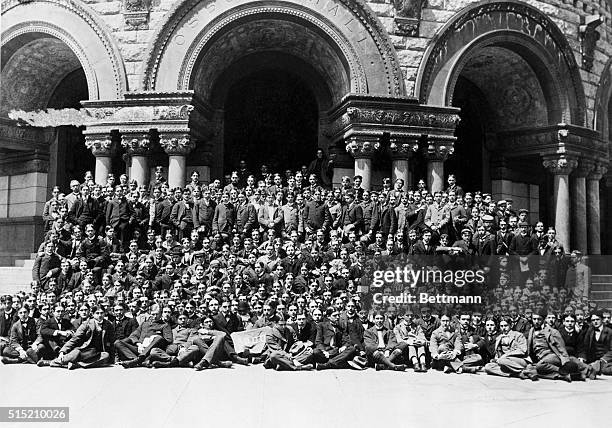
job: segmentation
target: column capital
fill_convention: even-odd
[[[148,132],[141,132],[135,133],[131,132],[122,133],[121,140],[121,144],[126,150],[129,155],[145,155],[149,151],[150,145],[150,137]]]
[[[573,176],[576,178],[584,178],[588,176],[595,166],[595,162],[589,159],[581,158],[578,162],[577,168],[573,171]]]
[[[588,173],[587,179],[590,180],[600,181],[603,176],[607,173],[608,169],[607,165],[602,164],[604,163],[593,162],[593,167],[589,174]]]
[[[543,162],[543,166],[550,172],[555,175],[569,175],[578,165],[578,161],[576,157],[564,155],[552,155],[550,156],[545,156]]]
[[[110,134],[89,134],[85,136],[85,145],[88,149],[92,151],[93,155],[97,157],[110,157],[112,149],[112,140]]]
[[[184,133],[178,134],[173,133],[171,134],[160,134],[160,145],[168,155],[173,156],[187,155],[190,152],[195,148],[195,141],[193,141],[188,133]]]
[[[355,135],[348,138],[346,145],[346,151],[352,155],[355,159],[371,158],[374,154],[380,147],[379,137],[377,136]]]
[[[437,161],[444,162],[448,157],[454,153],[454,143],[456,139],[455,137],[438,136],[433,136],[429,135],[427,138],[427,143],[424,148],[423,153],[425,157],[428,161]]]
[[[390,138],[390,143],[389,148],[392,159],[409,159],[414,153],[418,151],[419,145],[419,141],[421,136],[417,134],[411,135],[394,135],[392,134]]]

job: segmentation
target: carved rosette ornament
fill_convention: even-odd
[[[397,137],[392,136],[390,139],[389,149],[392,159],[409,159],[413,153],[417,152],[419,147],[419,142],[420,136],[416,135],[412,137],[405,136]]]
[[[577,158],[571,156],[563,155],[557,155],[553,156],[548,156],[544,158],[543,165],[548,171],[555,175],[568,175],[578,166],[578,162]]]
[[[112,142],[110,135],[86,135],[85,140],[85,146],[90,150],[91,150],[93,155],[97,157],[106,156],[108,157],[111,156]]]
[[[380,143],[377,137],[351,137],[346,145],[346,151],[351,154],[355,158],[371,158],[374,154],[380,147]]]
[[[143,133],[141,134],[128,134],[122,135],[121,144],[129,155],[142,155],[146,154],[149,150],[150,146],[150,139],[148,133]]]
[[[435,161],[444,162],[448,157],[454,153],[454,139],[436,139],[428,138],[427,144],[424,148],[423,154],[428,161]]]
[[[193,142],[188,134],[184,134],[180,135],[160,135],[160,145],[169,156],[182,156],[186,155],[194,149],[196,145],[194,140]]]

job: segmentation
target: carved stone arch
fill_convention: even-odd
[[[601,133],[604,139],[608,139],[612,140],[612,133],[609,107],[612,102],[612,58],[606,64],[602,73],[598,87],[595,100],[594,109],[595,114],[594,119],[593,128]]]
[[[554,98],[548,112],[560,113],[559,120],[578,125],[584,125],[586,114],[586,101],[579,68],[570,45],[561,31],[551,20],[534,7],[519,1],[493,2],[486,0],[466,7],[438,31],[426,51],[417,76],[417,92],[422,103],[442,104],[452,100],[452,86],[461,70],[461,63],[465,64],[474,46],[487,46],[504,45],[524,58],[534,70],[543,87],[552,85],[546,79],[552,79],[556,94],[548,93]]]
[[[166,14],[150,44],[143,71],[142,85],[145,90],[175,90],[185,85],[185,73],[181,79],[176,79],[175,87],[171,89],[167,84],[160,86],[160,65],[170,49],[170,43],[185,44],[185,51],[180,61],[189,64],[186,48],[198,43],[195,36],[190,33],[189,40],[184,38],[184,31],[199,30],[217,18],[228,17],[237,11],[251,7],[276,8],[277,12],[292,10],[295,16],[298,12],[324,23],[338,35],[350,40],[349,49],[345,46],[343,51],[350,56],[352,49],[358,61],[353,60],[354,64],[360,63],[364,70],[368,84],[367,92],[371,94],[401,96],[405,96],[405,89],[401,72],[395,51],[389,37],[376,16],[363,0],[333,0],[324,4],[320,2],[306,3],[295,0],[274,0],[263,2],[254,2],[250,0],[239,0],[228,6],[223,3],[212,0],[202,2],[198,0],[183,0],[175,5],[171,11]],[[379,79],[381,75],[386,76],[384,80]],[[372,86],[375,80],[378,86]],[[338,20],[344,18],[343,24]]]
[[[104,25],[86,5],[74,0],[35,0],[25,3],[18,0],[9,0],[2,3],[2,20],[5,28],[2,34],[1,45],[4,51],[14,40],[29,33],[45,34],[60,40],[70,47],[79,60],[87,77],[88,87],[90,99],[120,99],[127,90],[127,82],[123,60],[120,52]]]

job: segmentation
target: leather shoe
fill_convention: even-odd
[[[312,364],[305,364],[303,365],[297,366],[296,369],[298,371],[309,371],[314,369],[312,368],[314,368]]]
[[[375,363],[375,369],[376,371],[380,371],[385,369],[385,366],[383,364],[379,363]]]
[[[42,360],[42,359],[38,361],[37,364],[38,367],[46,367],[50,366],[50,361],[48,360]]]
[[[205,360],[202,360],[194,366],[194,369],[197,371],[201,371],[210,367],[209,363]]]
[[[247,358],[244,358],[237,355],[235,355],[232,359],[233,362],[237,364],[248,366],[249,364],[249,362]]]
[[[315,369],[318,370],[325,370],[330,368],[329,364],[327,363],[316,363],[315,365]]]
[[[3,364],[17,364],[21,361],[20,360],[19,358],[13,358],[4,356],[0,358]]]
[[[414,372],[419,373],[417,372],[422,372],[423,370],[420,364],[420,363],[417,362],[413,364],[413,366]]]
[[[404,371],[406,370],[406,366],[403,364],[397,364],[399,365],[395,365],[393,368],[394,371]]]
[[[233,364],[231,361],[220,361],[216,363],[217,366],[221,368],[232,368]]]

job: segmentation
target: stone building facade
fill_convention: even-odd
[[[41,212],[54,184],[66,189],[70,179],[81,179],[85,170],[94,170],[97,183],[105,183],[107,174],[125,172],[140,182],[147,181],[154,166],[165,165],[171,186],[183,185],[187,171],[198,170],[205,181],[227,175],[243,157],[255,168],[264,161],[276,169],[297,168],[311,160],[317,147],[323,147],[334,161],[334,183],[344,175],[362,174],[365,187],[376,187],[384,176],[403,178],[409,185],[424,177],[433,189],[441,189],[450,171],[466,189],[490,191],[496,198],[512,197],[516,208],[525,208],[555,227],[564,246],[595,254],[612,251],[612,176],[607,173],[612,129],[612,20],[609,1],[552,0],[538,1],[404,0],[84,0],[3,0],[2,5],[2,91],[0,95],[0,265],[31,252],[42,235]]]

